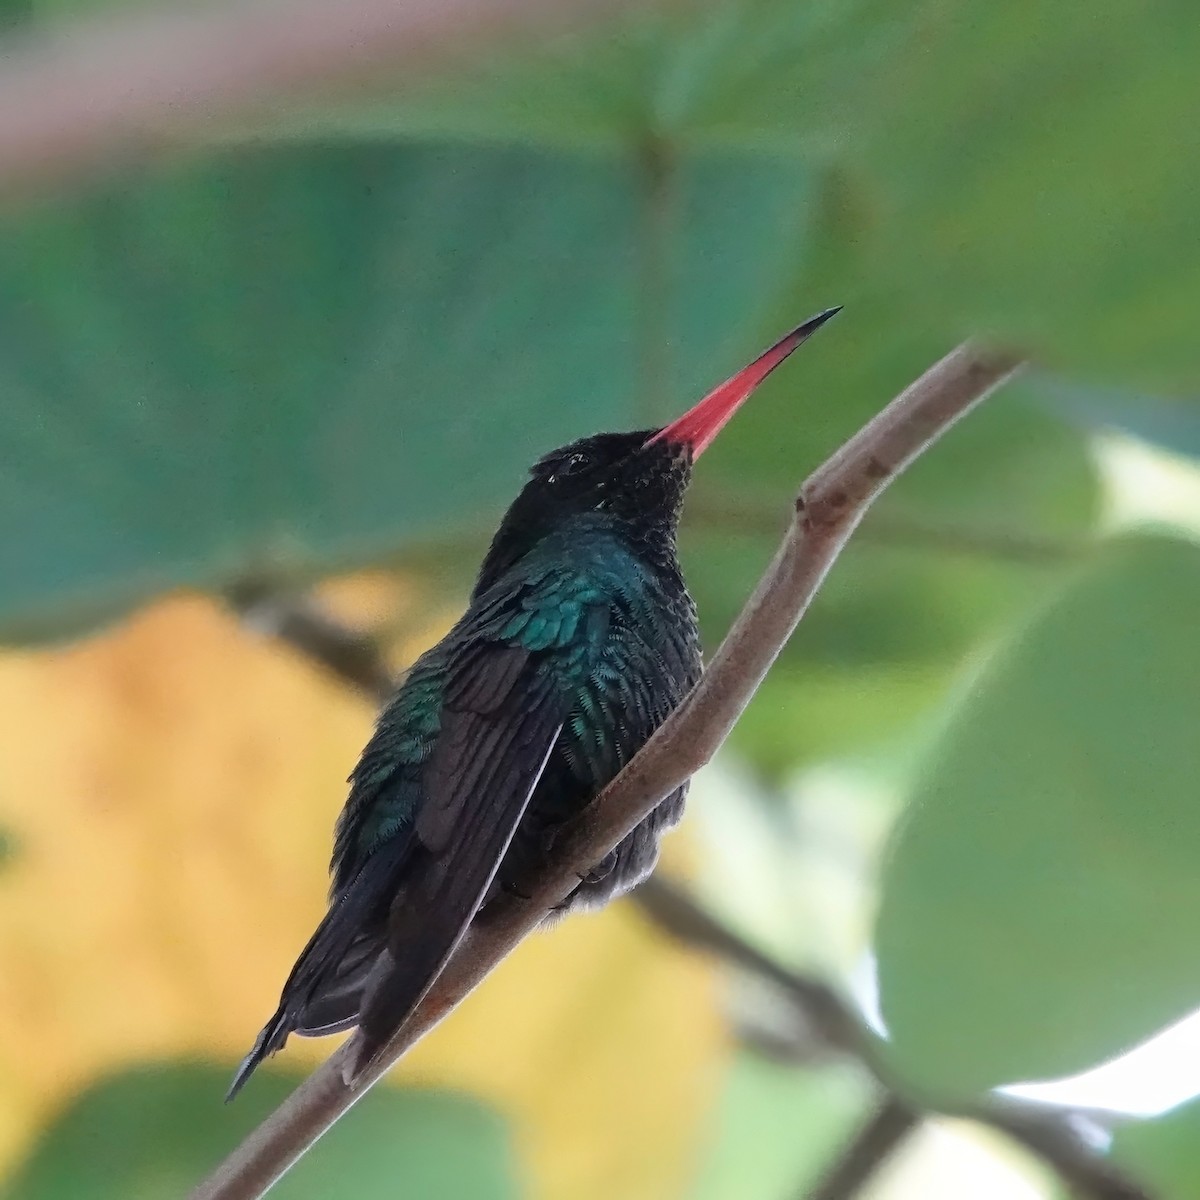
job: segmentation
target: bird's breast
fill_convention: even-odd
[[[700,675],[700,653],[694,606],[685,592],[676,597],[657,597],[657,603],[614,607],[608,633],[597,653],[572,683],[568,717],[560,739],[561,759],[589,798],[609,782],[635,754],[682,699]]]

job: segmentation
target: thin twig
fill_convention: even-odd
[[[796,1200],[851,1200],[919,1127],[922,1119],[920,1114],[897,1096],[889,1095],[880,1104],[854,1136],[815,1187],[800,1194]]]
[[[667,933],[693,946],[743,968],[777,985],[806,1025],[827,1038],[870,1071],[895,1103],[907,1106],[877,1054],[857,1012],[829,985],[779,963],[723,924],[678,887],[655,875],[636,891],[643,911]],[[1080,1113],[1008,1098],[993,1097],[967,1106],[951,1103],[930,1105],[931,1112],[971,1121],[1001,1133],[1054,1170],[1065,1184],[1086,1200],[1151,1200],[1150,1194],[1088,1141],[1080,1127]]]
[[[948,1113],[952,1116],[976,1121],[998,1131],[1053,1168],[1071,1195],[1081,1200],[1152,1200],[1152,1194],[1089,1141],[1080,1127],[1080,1113],[1058,1112],[1022,1101],[994,1098],[983,1104]]]
[[[772,563],[697,686],[645,746],[579,818],[564,828],[553,857],[535,879],[525,881],[531,900],[500,896],[484,921],[476,921],[421,1004],[373,1064],[360,1071],[358,1036],[351,1037],[193,1193],[194,1200],[251,1200],[260,1195],[401,1056],[461,1002],[567,896],[583,875],[629,832],[664,797],[713,757],[801,618],[834,561],[871,503],[893,478],[1021,366],[1019,358],[968,343],[956,349],[903,392],[808,478],[796,501],[793,521]]]
[[[706,911],[682,889],[655,874],[633,893],[632,899],[659,928],[682,943],[705,952],[774,984],[785,995],[810,1035],[882,1076],[869,1036],[853,1008],[824,981],[796,971],[778,962]],[[230,593],[230,601],[250,625],[266,629],[378,703],[390,697],[397,681],[391,678],[380,646],[366,634],[344,627],[301,596],[278,594],[265,585],[244,585]],[[1073,1111],[1043,1107],[1010,1100],[992,1099],[987,1104],[952,1108],[951,1115],[976,1122],[1004,1134],[1055,1170],[1064,1182],[1089,1200],[1148,1200],[1148,1193],[1127,1178],[1081,1134]]]
[[[243,583],[231,589],[226,597],[248,626],[285,642],[341,680],[349,683],[380,705],[390,697],[398,683],[376,639],[366,632],[354,630],[333,619],[307,597],[281,594],[269,584]]]
[[[660,928],[685,944],[705,951],[777,986],[785,995],[810,1028],[831,1046],[862,1060],[872,1058],[869,1041],[861,1022],[835,990],[822,980],[797,972],[782,964],[724,925],[700,906],[680,888],[655,874],[632,893],[643,912]]]
[[[880,546],[932,551],[957,556],[980,558],[1035,567],[1052,567],[1076,560],[1089,549],[1086,541],[934,520],[916,514],[882,509],[874,511],[863,523],[856,541]],[[689,505],[689,518],[701,529],[757,536],[778,536],[783,527],[778,515],[743,497],[704,490]]]
[[[623,0],[336,0],[227,0],[223,3],[85,19],[55,30],[7,39],[0,71],[0,180],[6,186],[116,165],[170,143],[202,123],[290,91],[342,83],[383,67],[403,71],[405,80],[443,64],[449,54],[460,55],[522,30],[536,30],[538,37],[614,8]]]
[[[881,1075],[870,1037],[854,1009],[827,982],[785,966],[721,922],[681,888],[656,874],[643,883],[630,897],[657,927],[683,944],[709,954],[775,985],[789,1002],[810,1036]],[[1087,1200],[1150,1200],[1149,1194],[1089,1143],[1076,1126],[1077,1113],[1010,1100],[995,1099],[969,1108],[947,1105],[948,1115],[972,1121],[1003,1134],[1054,1170],[1064,1183]],[[244,618],[256,628],[264,627],[339,678],[379,703],[388,699],[396,687],[381,649],[368,635],[344,627],[301,597],[271,595],[266,586],[236,588],[229,600]],[[833,1170],[822,1185],[829,1189]]]

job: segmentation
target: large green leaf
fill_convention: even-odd
[[[1200,31],[1188,0],[1100,0],[1085,11],[1026,0],[984,7],[969,0],[926,0],[903,6],[860,0],[817,5],[774,0],[726,0],[672,11],[673,6],[641,5],[594,30],[479,62],[414,92],[408,81],[381,81],[374,99],[293,108],[255,124],[278,135],[336,131],[389,136],[419,132],[572,144],[630,145],[652,135],[677,146],[736,145],[772,153],[802,148],[860,166],[869,181],[881,229],[871,268],[903,291],[906,320],[921,312],[947,337],[992,328],[1087,379],[1111,375],[1170,392],[1196,392],[1200,369],[1190,318],[1200,297],[1200,255],[1194,199],[1200,180],[1190,115]]]
[[[1188,543],[1146,536],[1110,544],[1062,595],[1007,644],[953,702],[951,719],[918,784],[886,865],[876,936],[883,1011],[900,1068],[921,1082],[966,1093],[1004,1082],[1069,1074],[1111,1056],[1200,1004],[1200,959],[1186,914],[1200,908],[1200,875],[1195,868],[1200,829],[1196,790],[1200,758],[1195,716],[1200,695],[1200,643],[1194,635],[1200,602],[1200,550]]]
[[[1200,458],[1200,406],[1187,398],[1165,399],[1157,397],[1131,394],[1117,390],[1075,385],[1056,379],[1039,380],[1038,393],[1047,409],[1086,428],[1119,431],[1189,457]]]
[[[764,1061],[744,1052],[734,1062],[712,1134],[699,1162],[695,1186],[689,1191],[687,1200],[776,1200],[780,1197],[800,1195],[807,1182],[814,1181],[869,1104],[869,1087],[860,1073],[834,1068],[810,1071]]]
[[[710,145],[826,150],[869,107],[862,85],[920,30],[914,13],[881,0],[843,0],[821,5],[798,5],[788,0],[706,0],[688,5],[653,0],[628,6],[599,24],[549,38],[524,38],[488,47],[451,76],[413,82],[410,72],[381,75],[343,99],[291,97],[236,121],[232,136],[257,138],[344,135],[359,137],[434,136],[574,145],[627,145],[653,135],[683,146]]]
[[[80,1096],[43,1135],[26,1163],[15,1172],[4,1193],[13,1200],[177,1200],[283,1100],[301,1078],[269,1071],[233,1105],[221,1104],[230,1071],[212,1066],[164,1065],[129,1071],[102,1082]],[[351,1116],[334,1127],[271,1192],[282,1200],[321,1200],[344,1195],[360,1200],[439,1200],[460,1196],[480,1200],[515,1200],[517,1193],[506,1132],[499,1119],[475,1102],[446,1094],[380,1087],[358,1105]]]
[[[1200,182],[1200,162],[1184,148],[1195,139],[1190,110],[1200,35],[1193,8],[1186,0],[1106,0],[1083,9],[1026,1],[990,6],[957,0],[921,5],[919,53],[900,47],[879,80],[873,133],[864,155],[888,200],[885,219],[889,270],[911,286],[912,301],[948,332],[994,329],[1040,350],[1039,356],[1094,382],[1117,378],[1167,392],[1196,392],[1200,367],[1191,318],[1200,297],[1200,248],[1194,199]]]
[[[860,334],[844,317],[768,386],[700,471],[699,523],[714,528],[716,550],[688,565],[711,631],[720,632],[762,567],[797,480],[939,349],[931,335],[898,329],[893,305],[863,283],[854,206],[791,158],[713,154],[665,163],[665,210],[644,162],[523,151],[375,145],[247,151],[12,222],[0,239],[0,378],[8,390],[0,498],[23,517],[0,536],[9,570],[0,587],[0,625],[11,633],[60,629],[179,582],[213,586],[248,573],[305,575],[444,540],[449,528],[473,532],[466,548],[440,557],[463,568],[537,452],[583,431],[656,421],[703,391],[787,323],[827,301],[845,276],[864,292]],[[806,629],[804,661],[855,661],[952,659],[969,642],[1029,593],[1026,573],[890,558],[840,573]],[[1088,526],[1096,485],[1080,437],[1008,399],[978,434],[956,432],[939,465],[917,476],[901,501],[937,515],[957,490],[956,520],[1033,530]],[[732,529],[722,516],[733,494],[764,532]]]
[[[1200,1193],[1200,1102],[1193,1102],[1151,1120],[1131,1122],[1117,1131],[1112,1150],[1113,1156],[1149,1188],[1156,1200],[1194,1200]]]
[[[1047,416],[1025,385],[1012,385],[955,428],[890,489],[831,573],[783,657],[735,732],[736,743],[761,765],[778,770],[895,735],[936,706],[963,654],[1041,594],[1095,520],[1098,492],[1094,466],[1081,433]],[[837,170],[824,177],[798,288],[783,300],[793,311],[801,302],[800,292],[846,300],[846,311],[829,333],[805,347],[792,375],[777,372],[700,464],[688,509],[691,533],[684,541],[684,558],[710,644],[725,631],[770,556],[790,513],[789,501],[803,477],[905,385],[951,347],[926,325],[912,319],[901,297],[871,281],[872,220],[857,178]]]
[[[859,180],[840,171],[818,173],[788,152],[612,155],[382,143],[245,149],[9,222],[0,237],[0,382],[11,400],[0,417],[0,503],[22,518],[1,530],[0,629],[9,637],[70,631],[179,583],[215,588],[247,574],[295,578],[419,550],[446,589],[460,588],[484,539],[536,453],[594,429],[654,423],[690,401],[789,323],[830,301],[851,299],[850,311],[773,379],[701,466],[684,557],[713,644],[766,564],[797,482],[901,385],[949,346],[928,327],[903,319],[903,298],[871,280],[872,219]],[[763,764],[778,768],[855,742],[873,711],[905,715],[931,705],[957,657],[1044,586],[1045,574],[1022,563],[946,558],[936,543],[915,555],[902,546],[851,550],[786,656],[798,725],[767,754],[754,722],[779,715],[757,704],[740,736]],[[900,518],[952,526],[950,542],[996,530],[1033,538],[1088,529],[1095,512],[1096,483],[1083,438],[1011,393],[962,426],[885,502]],[[863,722],[804,721],[812,711],[863,714]]]
[[[304,574],[374,558],[459,523],[493,522],[536,453],[598,428],[644,424],[663,401],[639,396],[634,370],[644,351],[639,330],[640,178],[629,161],[456,148],[377,146],[249,151],[10,221],[0,233],[0,510],[17,516],[0,526],[0,624],[10,635],[79,620],[180,582],[212,586],[248,573]],[[807,174],[794,162],[723,156],[678,165],[680,217],[665,254],[670,308],[654,331],[671,342],[692,378],[717,379],[750,350],[746,327],[793,269],[806,215]]]

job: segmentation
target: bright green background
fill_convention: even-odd
[[[3,1194],[19,1200],[175,1200],[202,1179],[214,1161],[230,1150],[287,1096],[303,1077],[272,1070],[246,1103],[222,1108],[212,1102],[226,1086],[233,1066],[181,1064],[127,1071],[83,1093],[50,1131]],[[358,1105],[355,1121],[340,1123],[272,1192],[286,1200],[321,1200],[338,1195],[349,1185],[362,1200],[386,1200],[397,1195],[398,1180],[412,1200],[443,1200],[447,1197],[476,1197],[480,1200],[515,1200],[517,1193],[506,1129],[497,1117],[465,1098],[417,1090],[380,1089]]]

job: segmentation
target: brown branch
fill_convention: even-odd
[[[891,1095],[885,1098],[854,1136],[815,1187],[804,1191],[796,1200],[851,1200],[919,1127],[922,1119],[919,1113],[898,1097]]]
[[[399,682],[392,672],[377,640],[368,633],[352,629],[333,619],[308,597],[282,594],[270,584],[246,582],[230,588],[227,600],[249,627],[268,634],[290,645],[311,661],[318,663],[337,678],[352,685],[378,704],[387,702]]]
[[[655,874],[632,893],[632,900],[659,929],[685,945],[704,952],[775,985],[792,1006],[808,1035],[865,1066],[889,1089],[870,1038],[855,1010],[825,981],[788,968],[718,920],[678,886]],[[1084,1139],[1075,1126],[1077,1113],[1010,1100],[995,1099],[972,1107],[946,1106],[947,1115],[970,1120],[1003,1134],[1056,1172],[1061,1181],[1087,1200],[1150,1200],[1150,1195]],[[271,596],[265,587],[242,587],[231,593],[230,600],[249,623],[268,630],[326,669],[379,703],[390,697],[395,685],[378,645],[367,635],[345,628],[300,597]],[[832,1167],[823,1185],[827,1190],[839,1175]],[[860,1146],[854,1158],[867,1152]]]
[[[860,1062],[889,1088],[871,1039],[854,1009],[829,984],[785,967],[720,922],[678,887],[655,875],[632,895],[643,912],[672,937],[774,983],[791,1003],[806,1029],[826,1044]],[[1127,1178],[1081,1136],[1075,1125],[1076,1114],[1008,1100],[993,1100],[969,1109],[947,1106],[949,1115],[972,1120],[1002,1133],[1053,1168],[1067,1185],[1089,1200],[1150,1200],[1147,1192]],[[302,598],[273,595],[267,587],[247,585],[233,591],[229,597],[248,622],[270,631],[376,701],[388,699],[395,686],[379,646],[369,636],[344,628]],[[297,1112],[296,1136],[320,1133],[324,1113],[341,1102],[336,1081],[322,1092],[315,1089],[307,1096],[308,1110],[294,1098],[288,1111]],[[868,1148],[882,1162],[878,1127],[864,1149],[865,1129],[854,1154],[847,1153],[825,1178],[826,1189],[845,1177],[850,1157],[862,1165]],[[896,1098],[891,1103],[896,1116],[906,1105]]]
[[[1019,369],[1020,359],[966,343],[948,355],[900,395],[808,478],[797,497],[793,521],[770,567],[697,686],[645,746],[587,810],[563,830],[553,859],[529,886],[531,900],[499,897],[485,920],[476,922],[417,1010],[374,1063],[359,1071],[357,1036],[348,1040],[193,1193],[193,1200],[249,1200],[260,1195],[406,1051],[456,1007],[523,938],[539,926],[585,874],[665,796],[713,757],[801,618],[831,566],[873,500],[903,470],[955,422]]]
[[[342,83],[383,67],[404,72],[406,79],[444,63],[449,54],[461,54],[522,30],[536,30],[538,37],[618,6],[619,0],[227,0],[223,3],[87,19],[60,30],[8,38],[0,74],[0,179],[8,186],[93,169],[161,147],[204,122],[290,91]]]
[[[655,874],[637,888],[633,895],[641,910],[661,929],[685,944],[711,954],[773,984],[781,990],[809,1028],[831,1046],[866,1062],[873,1057],[869,1037],[858,1018],[835,990],[822,980],[797,972],[782,964],[724,925],[699,905],[684,890]]]
[[[1151,1193],[1087,1140],[1078,1126],[1080,1113],[1059,1112],[1025,1102],[996,1098],[985,1103],[946,1114],[975,1121],[998,1131],[1053,1168],[1071,1195],[1082,1200],[1153,1200]]]
[[[932,551],[955,556],[982,558],[1033,567],[1053,567],[1076,560],[1089,549],[1086,541],[935,520],[911,513],[882,509],[874,511],[864,522],[855,541],[884,547]],[[761,502],[748,501],[746,497],[705,489],[689,503],[689,516],[700,530],[715,530],[753,536],[778,536],[783,526],[778,515],[765,510]]]

